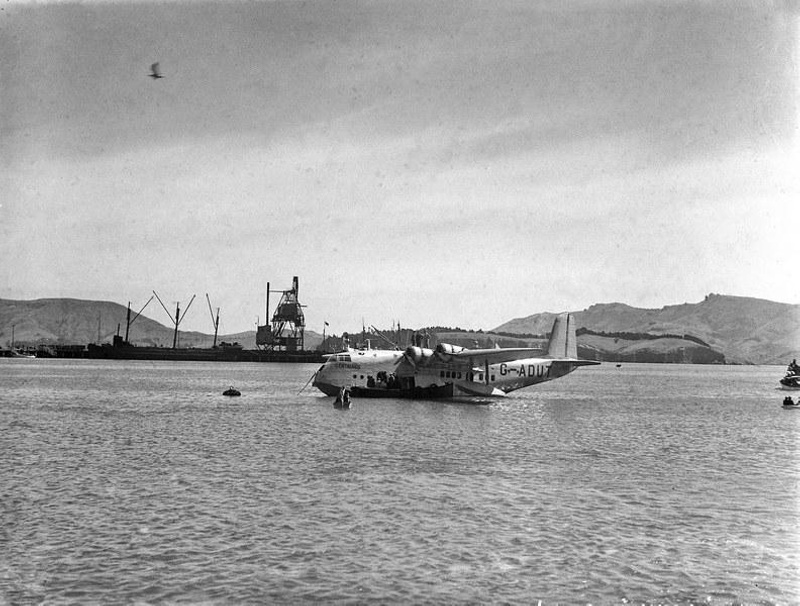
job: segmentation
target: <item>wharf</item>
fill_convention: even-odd
[[[90,359],[145,360],[204,361],[227,362],[269,362],[292,363],[320,363],[324,361],[323,353],[309,350],[283,351],[251,350],[239,348],[220,347],[216,348],[178,348],[101,345],[89,344],[81,356]]]

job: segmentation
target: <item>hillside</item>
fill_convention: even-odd
[[[701,345],[689,340],[669,337],[652,339],[626,339],[588,334],[578,336],[578,353],[581,358],[605,361],[624,362],[677,363],[690,363],[703,364],[722,363],[726,361],[724,354],[710,347]]]
[[[584,327],[596,332],[613,333],[634,333],[691,335],[700,339],[725,356],[727,363],[783,364],[800,354],[800,306],[773,302],[760,299],[710,294],[701,303],[666,306],[660,309],[646,309],[636,308],[620,303],[596,304],[582,311],[574,312],[578,327]],[[512,320],[497,327],[494,331],[522,334],[540,334],[550,329],[555,313],[542,313]],[[579,344],[588,343],[588,334],[579,338]]]
[[[578,334],[579,353],[583,357],[610,361],[715,362],[766,364],[784,364],[800,355],[800,306],[757,299],[711,294],[699,303],[666,306],[660,309],[640,309],[620,303],[597,304],[574,313],[578,325],[594,334]],[[13,325],[17,345],[109,343],[118,332],[124,339],[127,308],[114,302],[67,299],[45,299],[22,301],[0,299],[0,347],[10,346]],[[469,347],[518,346],[544,347],[543,336],[550,332],[556,313],[538,313],[506,322],[489,332],[430,329],[433,344],[441,341]],[[137,345],[172,346],[173,329],[142,314],[130,326],[129,341]],[[180,331],[179,347],[211,347],[214,334]],[[255,331],[218,336],[218,341],[238,342],[248,349],[255,349]],[[315,349],[321,342],[321,334],[306,330],[306,349]],[[508,335],[538,335],[539,338],[523,337],[517,338]],[[406,334],[401,341],[404,345],[409,338]],[[372,345],[379,346],[380,340],[374,340]],[[328,347],[341,344],[339,339]],[[660,335],[657,340],[646,335]]]
[[[124,339],[126,328],[127,307],[113,302],[54,298],[25,301],[0,299],[0,347],[7,347],[11,344],[13,326],[14,338],[17,345],[110,343],[114,335],[119,333]],[[174,328],[160,323],[142,314],[131,323],[128,338],[131,343],[142,346],[159,346],[172,347]],[[183,347],[211,347],[213,343],[213,334],[179,331],[178,346]],[[248,349],[255,349],[255,330],[227,335],[219,335],[217,341],[238,342]],[[321,342],[321,337],[312,331],[305,331],[306,348],[313,349]],[[132,311],[132,319],[137,312]]]

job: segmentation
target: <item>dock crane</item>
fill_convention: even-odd
[[[152,295],[148,300],[135,316],[131,320],[131,303],[129,300],[127,311],[126,325],[126,329],[124,343],[128,345],[129,339],[129,331],[130,327],[141,314],[153,299]]]
[[[215,330],[212,348],[216,348],[217,344],[217,340],[219,323],[219,313],[220,309],[218,306],[215,319],[208,293],[206,293],[206,297],[208,305],[209,311],[211,315],[212,322],[214,325]]]
[[[298,276],[294,276],[291,288],[283,290],[271,290],[268,281],[266,292],[266,306],[267,318],[264,326],[257,326],[256,344],[260,348],[270,351],[296,351],[304,349],[304,338],[305,320],[301,305],[298,298],[299,288]],[[281,293],[281,298],[272,316],[271,325],[269,319],[269,292]]]
[[[193,295],[189,303],[184,311],[183,315],[180,314],[180,302],[176,303],[175,319],[172,320],[171,315],[157,293],[153,289],[153,293],[167,314],[173,322],[175,327],[172,349],[177,349],[177,344],[178,330],[180,322],[182,321],[195,298],[196,295]]]

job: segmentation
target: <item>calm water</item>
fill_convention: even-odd
[[[333,410],[332,401],[309,388],[298,394],[316,366],[294,365],[0,359],[0,603],[207,603],[335,603],[658,604],[800,604],[799,410],[783,410],[776,386],[784,368],[639,365],[588,367],[560,380],[518,392],[491,405],[356,399],[352,411]],[[220,394],[232,383],[244,393],[240,399],[227,399]]]

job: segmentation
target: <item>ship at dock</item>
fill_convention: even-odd
[[[117,344],[107,344],[101,345],[89,344],[86,349],[86,359],[154,360],[195,361],[230,362],[276,362],[299,363],[318,363],[324,360],[322,353],[314,351],[299,350],[294,352],[276,351],[266,351],[262,349],[244,349],[240,344],[230,344],[222,343],[216,347],[210,348],[174,348],[128,345],[123,343]]]
[[[132,318],[129,304],[124,338],[117,333],[110,344],[90,344],[86,346],[85,357],[93,359],[149,360],[243,362],[319,363],[324,360],[322,352],[305,349],[305,319],[299,299],[299,281],[296,275],[289,289],[273,291],[267,282],[266,299],[267,317],[269,318],[269,293],[280,293],[280,298],[269,323],[256,328],[256,349],[246,349],[239,343],[216,342],[219,323],[219,308],[215,316],[211,307],[210,299],[206,296],[215,330],[212,348],[192,347],[178,347],[180,323],[191,305],[193,297],[182,314],[177,303],[174,318],[167,310],[157,293],[152,292],[167,312],[174,325],[173,342],[172,347],[141,346],[131,343],[128,339],[131,326],[143,311],[144,307]]]

